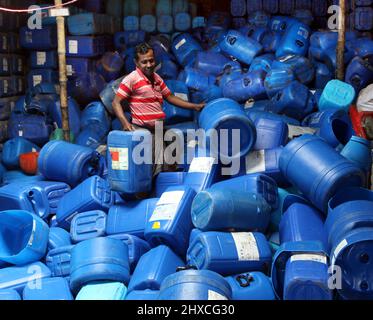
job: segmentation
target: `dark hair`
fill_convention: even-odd
[[[139,55],[141,55],[145,54],[149,51],[154,49],[148,44],[149,43],[144,42],[139,44],[135,47],[135,57],[137,61],[139,57]]]

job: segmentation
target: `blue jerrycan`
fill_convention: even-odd
[[[133,194],[139,192],[147,192],[151,190],[152,176],[152,157],[149,153],[151,152],[152,138],[151,133],[145,130],[131,132],[119,131],[110,131],[108,138],[108,159],[109,177],[108,179],[112,190],[128,194]],[[142,148],[140,151],[139,144],[143,144]]]
[[[292,24],[297,21],[293,18],[284,16],[273,16],[270,21],[268,27],[271,30],[277,32],[281,32],[279,33],[284,34],[285,32],[290,26]],[[281,3],[285,1],[279,1],[281,7]],[[288,13],[291,14],[292,14],[292,12]]]
[[[76,245],[69,245],[50,250],[45,258],[46,264],[50,270],[52,277],[58,277],[60,276],[65,277],[70,277],[70,271],[71,254],[72,250]]]
[[[110,235],[124,233],[136,236],[144,239],[144,233],[146,225],[152,214],[159,199],[157,198],[152,198],[136,201],[129,201],[122,205],[115,205],[110,207],[108,215],[107,222],[106,233]]]
[[[188,269],[186,270],[181,270],[166,277],[161,284],[158,300],[230,300],[232,296],[232,291],[227,281],[220,275],[214,272],[207,270],[196,270]]]
[[[0,212],[1,221],[0,226],[0,233],[2,237],[0,248],[0,261],[16,265],[23,265],[34,262],[39,261],[46,253],[48,242],[49,227],[42,219],[30,212],[23,210],[8,210]]]
[[[301,22],[306,25],[311,26],[314,20],[314,17],[311,11],[307,9],[296,9],[293,14],[294,19],[295,18]]]
[[[211,76],[209,76],[198,70],[188,66],[178,75],[178,80],[184,82],[188,88],[193,89],[199,91],[203,91],[207,90],[209,86],[213,85],[215,82],[215,77]]]
[[[257,138],[256,142],[254,146],[254,150],[258,150],[271,149],[278,147],[283,146],[287,143],[288,137],[288,125],[281,119],[270,119],[258,117],[255,121],[255,125],[257,134]]]
[[[75,300],[125,300],[126,294],[127,294],[127,290],[126,286],[122,283],[118,282],[104,281],[100,281],[96,282],[93,282],[82,287],[82,288],[77,295]]]
[[[269,277],[261,272],[251,272],[249,273],[243,273],[226,277],[225,278],[229,284],[232,290],[232,300],[275,300],[276,298],[272,287],[272,283]]]
[[[358,57],[353,58],[347,67],[345,79],[346,82],[352,85],[357,93],[359,92],[367,86],[373,81],[373,54],[364,58]]]
[[[267,94],[269,98],[273,97],[275,94],[282,90],[289,85],[294,81],[295,81],[295,77],[294,73],[290,68],[286,67],[283,67],[279,68],[271,68],[271,69],[267,74],[265,79],[264,84]]]
[[[159,290],[164,279],[169,275],[175,273],[178,267],[184,267],[185,265],[182,259],[175,254],[170,248],[164,245],[160,245],[144,254],[140,259],[130,280],[128,287],[129,292],[136,290],[144,290],[148,289],[155,290]]]
[[[96,101],[91,103],[86,106],[81,114],[81,118],[80,122],[81,128],[84,128],[92,124],[97,125],[98,125],[103,128],[103,132],[107,133],[110,129],[111,125],[111,121],[109,116],[104,106],[101,102]]]
[[[103,76],[106,81],[108,82],[116,79],[121,76],[121,71],[124,65],[124,61],[120,54],[117,52],[106,52],[101,58],[101,59],[97,61],[96,67],[96,71]]]
[[[254,124],[248,118],[240,105],[236,102],[230,99],[222,98],[210,102],[203,108],[199,116],[199,125],[207,134],[207,147],[215,151],[215,150],[219,149],[219,153],[220,159],[225,160],[245,156],[252,148],[256,139],[256,134]],[[219,134],[221,129],[228,129],[232,135],[234,129],[239,129],[240,143],[239,148],[233,148],[232,142],[223,141],[220,139],[215,139],[210,135],[214,132],[209,129],[215,129]]]
[[[25,287],[23,293],[23,300],[74,300],[74,299],[69,287],[69,282],[65,278],[59,277],[55,277],[53,278],[45,278],[40,280],[40,286],[36,286],[29,283]]]
[[[38,163],[38,168],[41,174],[48,180],[64,182],[73,187],[89,177],[102,174],[104,160],[99,153],[91,149],[92,148],[76,145],[64,141],[54,140],[44,145],[39,154]]]
[[[315,89],[324,89],[324,88],[327,84],[327,83],[333,79],[333,75],[332,73],[326,65],[320,62],[315,62],[315,81],[314,85]]]
[[[293,54],[301,56],[305,56],[308,51],[310,35],[311,35],[311,31],[310,27],[300,22],[295,22],[289,26],[284,34],[280,44],[276,51],[276,57],[278,58],[284,56],[288,54]]]
[[[5,171],[3,174],[2,181],[3,179],[3,185],[9,184],[15,182],[19,183],[28,182],[43,181],[46,179],[41,175],[40,174],[31,176],[26,174],[21,171],[13,170],[10,171]]]
[[[247,65],[250,65],[253,59],[262,52],[263,48],[258,42],[250,38],[246,37],[237,31],[231,29],[225,36],[219,45],[223,53],[227,55],[236,58],[240,62]]]
[[[286,115],[290,117],[301,121],[302,119],[313,111],[315,106],[315,102],[311,93],[308,88],[304,85],[297,81],[293,81],[290,85],[286,86],[282,91],[276,93],[276,95],[272,97],[268,110],[277,113]]]
[[[338,289],[339,296],[343,299],[348,300],[359,300],[372,299],[371,278],[371,272],[372,238],[372,221],[371,217],[372,203],[372,191],[360,188],[347,188],[341,191],[329,201],[328,219],[325,224],[325,228],[328,233],[329,246],[332,263],[332,267],[337,266],[345,270],[341,285]]]
[[[237,190],[226,190],[223,185],[222,188],[216,187],[199,192],[192,203],[191,213],[193,225],[197,228],[203,231],[233,230],[240,231],[252,231],[265,232],[268,226],[270,218],[271,207],[264,198],[256,193]]]
[[[188,264],[197,267],[197,269],[207,269],[218,273],[222,275],[230,275],[250,271],[266,271],[270,264],[272,259],[272,254],[268,243],[264,235],[260,233],[240,232],[229,233],[227,232],[216,232],[210,231],[208,232],[202,232],[196,235],[190,244],[187,254],[187,260]]]
[[[313,113],[306,117],[302,122],[302,126],[305,126],[317,129],[316,134],[323,138],[328,144],[334,148],[338,147],[340,145],[346,145],[348,141],[349,141],[353,134],[353,130],[351,120],[348,114],[345,110],[339,109],[329,109],[324,111],[320,112]]]
[[[348,110],[355,97],[355,90],[351,85],[346,83],[339,80],[330,80],[324,89],[319,101],[318,106],[320,111],[333,108]]]
[[[153,290],[147,289],[145,290],[134,290],[128,293],[126,296],[125,300],[137,300],[141,301],[146,300],[158,300],[159,290]]]
[[[54,249],[62,247],[71,245],[70,233],[63,229],[58,227],[50,227],[49,231],[48,248],[48,252]]]
[[[158,201],[155,208],[146,225],[144,233],[145,238],[150,245],[154,246],[164,244],[170,247],[173,251],[181,256],[185,255],[187,248],[188,242],[187,240],[192,229],[193,228],[190,213],[193,200],[196,194],[195,190],[187,186],[176,186],[167,188]]]
[[[230,99],[234,100],[238,102],[244,102],[250,99],[258,100],[267,98],[266,90],[264,84],[264,80],[266,75],[264,71],[259,70],[242,74],[241,76],[228,82],[223,88],[223,96]]]
[[[312,135],[306,134],[293,140],[286,145],[281,154],[280,159],[280,168],[285,177],[304,194],[307,199],[317,208],[326,214],[327,204],[331,197],[339,190],[347,186],[363,186],[365,183],[365,173],[355,164],[346,159],[331,147],[322,139]],[[309,172],[306,176],[302,173]],[[314,165],[317,160],[318,166]]]
[[[196,39],[194,39],[192,35],[185,33],[181,33],[173,39],[172,45],[171,49],[176,58],[179,63],[184,67],[196,58],[196,52],[203,51],[201,46]]]
[[[122,233],[118,234],[110,235],[107,237],[120,240],[125,243],[128,247],[128,251],[130,268],[130,273],[132,274],[140,258],[147,252],[151,249],[150,245],[144,240],[136,236],[128,234]]]
[[[70,266],[71,270],[70,279],[70,285],[72,292],[77,293],[82,287],[90,282],[97,281],[107,281],[120,282],[127,284],[130,278],[129,269],[128,249],[126,244],[119,240],[105,237],[96,238],[88,240],[78,243],[72,250]]]
[[[323,226],[323,219],[320,212],[311,207],[303,198],[294,195],[290,195],[285,198],[283,206],[283,215],[279,229],[281,245],[275,255],[272,267],[273,282],[275,291],[278,297],[288,300],[300,300],[304,299],[319,300],[331,300],[333,296],[331,291],[328,286],[328,261],[326,235]]]
[[[182,185],[187,174],[186,172],[160,172],[157,176],[155,180],[155,195],[158,199],[162,194],[162,193],[166,191],[166,189],[170,186],[175,186]]]
[[[263,37],[260,43],[261,43],[263,47],[263,51],[269,53],[274,53],[279,45],[282,39],[282,35],[280,32],[268,31],[263,35]]]
[[[82,212],[74,216],[71,222],[70,231],[71,239],[73,243],[76,243],[94,238],[106,236],[106,226],[107,216],[105,212],[98,210],[94,210],[92,211]]]
[[[26,153],[39,151],[41,149],[37,145],[21,137],[10,139],[4,143],[3,147],[2,156],[2,162],[7,169],[14,169],[19,168],[19,155]]]
[[[67,184],[59,182],[43,181],[34,181],[36,182],[21,183],[14,182],[0,188],[0,210],[8,210],[13,209],[26,210],[33,213],[43,219],[47,219],[51,214],[55,214],[59,203],[62,197],[70,191],[70,188]]]
[[[114,193],[111,189],[107,181],[98,176],[92,176],[84,181],[73,189],[70,192],[63,196],[59,203],[56,214],[59,226],[65,229],[69,229],[72,220],[77,213],[95,210],[101,210],[107,212],[114,202]]]
[[[272,64],[275,58],[273,54],[267,53],[268,54],[261,55],[254,58],[250,66],[249,71],[250,72],[257,70],[261,70],[267,73],[270,71]]]
[[[159,63],[155,69],[155,70],[159,76],[160,75],[164,80],[176,80],[178,76],[179,72],[179,68],[177,63],[170,59],[166,58],[161,60],[160,59]]]
[[[223,71],[225,67],[231,60],[220,53],[215,53],[202,51],[197,54],[195,62],[194,67],[195,68],[209,75],[217,76],[218,75]]]

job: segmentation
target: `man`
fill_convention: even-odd
[[[142,43],[135,47],[135,58],[136,70],[125,77],[121,83],[112,104],[114,112],[125,131],[144,130],[149,130],[153,135],[153,140],[156,123],[165,119],[165,114],[162,107],[163,99],[176,106],[187,109],[199,111],[204,107],[205,103],[197,104],[191,103],[173,95],[159,75],[154,72],[156,65],[153,48],[146,43]],[[128,101],[133,123],[129,122],[125,115],[121,105],[122,100]],[[159,147],[155,148],[155,153],[153,158],[158,165],[163,156]],[[156,165],[153,171],[153,176],[161,171],[161,166]],[[162,142],[156,140],[155,144],[163,143],[163,139]]]

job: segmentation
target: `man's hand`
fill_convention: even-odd
[[[123,130],[126,131],[135,131],[135,128],[131,125],[133,124],[128,123],[130,124],[123,125]]]
[[[206,103],[202,103],[198,104],[195,104],[195,106],[194,110],[196,111],[200,111],[205,107]]]

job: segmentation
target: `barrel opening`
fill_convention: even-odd
[[[364,264],[367,264],[369,262],[370,258],[368,254],[366,253],[364,253],[360,255],[360,262]]]
[[[339,119],[334,119],[332,122],[332,129],[335,136],[340,143],[344,145],[347,144],[350,139],[352,135],[351,129],[347,123]]]

